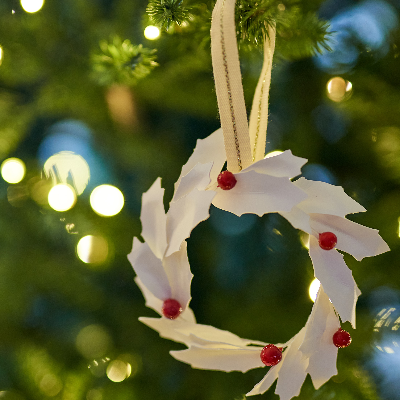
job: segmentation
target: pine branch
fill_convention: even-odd
[[[151,0],[148,5],[146,10],[152,21],[155,24],[162,29],[167,30],[169,29],[171,25],[176,24],[180,26],[188,22],[192,17],[191,11],[192,9],[183,5],[183,0]]]
[[[141,45],[134,45],[127,39],[123,41],[117,36],[115,36],[108,41],[100,41],[101,54],[92,54],[92,77],[101,85],[123,84],[128,85],[134,85],[139,80],[148,75],[154,67],[158,65],[155,61],[156,57],[155,54],[156,50],[147,49]]]
[[[236,22],[239,29],[239,38],[241,43],[248,47],[262,47],[264,41],[264,37],[268,34],[268,26],[272,26],[276,25],[277,35],[277,52],[281,57],[288,58],[299,58],[313,55],[322,51],[323,49],[330,50],[327,38],[329,35],[328,29],[330,25],[325,21],[319,20],[315,13],[311,12],[303,13],[299,5],[301,3],[297,0],[289,0],[285,1],[279,0],[239,0],[237,4]]]

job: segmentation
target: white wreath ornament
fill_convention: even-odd
[[[343,322],[349,321],[355,329],[355,307],[360,292],[342,256],[335,248],[353,255],[357,260],[387,252],[389,248],[376,231],[345,219],[347,214],[365,211],[363,207],[345,193],[341,187],[301,178],[293,182],[290,179],[301,174],[301,168],[308,160],[292,155],[290,149],[273,157],[264,157],[266,132],[268,117],[268,97],[276,30],[270,27],[264,46],[264,63],[253,101],[249,125],[246,115],[236,39],[234,19],[235,0],[218,0],[213,11],[211,34],[211,45],[214,75],[222,129],[218,130],[205,139],[199,140],[192,155],[182,168],[168,212],[165,212],[160,178],[143,194],[141,216],[143,243],[134,237],[132,252],[127,256],[137,276],[135,280],[144,295],[146,305],[160,314],[160,318],[139,317],[140,321],[159,332],[160,336],[187,345],[187,350],[169,352],[173,357],[196,368],[213,370],[246,372],[251,369],[267,366],[262,357],[263,349],[272,348],[280,356],[264,377],[246,396],[262,394],[277,380],[276,393],[284,400],[298,396],[305,378],[309,373],[316,390],[337,373],[336,364],[338,344],[333,341],[334,335],[341,331],[339,317]],[[243,339],[232,333],[207,325],[198,324],[189,306],[192,275],[188,261],[186,240],[196,225],[208,218],[210,204],[239,216],[245,213],[261,215],[277,211],[294,226],[310,235],[309,253],[313,263],[315,276],[321,283],[317,298],[305,326],[286,343],[273,345],[257,341]],[[220,180],[221,171],[226,161],[230,177],[234,177],[234,187],[227,189]],[[325,250],[320,238],[323,233],[333,234],[337,242]]]

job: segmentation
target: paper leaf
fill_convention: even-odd
[[[265,376],[260,382],[256,384],[252,390],[245,395],[247,396],[251,396],[255,395],[262,394],[268,390],[278,377],[279,371],[281,366],[280,363],[275,366],[271,367],[268,372]]]
[[[161,179],[157,178],[156,180],[147,192],[143,193],[142,198],[142,205],[140,218],[142,223],[142,231],[141,235],[154,253],[161,260],[167,247],[166,228],[166,216],[163,202],[164,190],[161,186]]]
[[[295,337],[295,339],[292,343],[286,350],[283,355],[284,355],[281,362],[282,366],[280,370],[275,393],[279,395],[281,400],[290,400],[292,397],[299,396],[301,388],[307,375],[306,371],[308,364],[308,359],[304,358],[302,354],[298,349],[304,338],[305,330],[304,327]]]
[[[297,207],[299,206],[294,206],[291,210],[290,212],[279,212],[279,214],[283,216],[294,228],[299,229],[311,235],[313,232],[310,226],[310,216],[299,208]]]
[[[278,382],[275,393],[279,394],[282,399],[288,400],[297,395],[300,391],[302,385],[306,376],[305,370],[307,369],[308,362],[298,350],[299,347],[304,337],[305,331],[304,327],[300,332],[293,337],[288,343],[290,343],[283,353],[281,362],[273,367],[271,367],[267,374],[246,396],[262,394],[269,389],[269,388],[277,378]],[[290,396],[292,397],[287,397],[290,393],[295,393]]]
[[[375,256],[390,250],[388,246],[380,236],[378,230],[372,229],[343,218],[331,215],[319,214],[310,214],[310,223],[311,227],[315,232],[320,233],[329,231],[335,233],[338,239],[337,248],[350,254],[359,261],[366,257]]]
[[[314,268],[315,276],[321,283],[325,292],[331,300],[333,305],[343,321],[350,321],[353,327],[355,327],[355,309],[359,291],[350,270],[345,263],[341,254],[334,249],[330,250],[324,250],[319,247],[318,241],[314,236],[310,236],[310,255]]]
[[[134,280],[141,291],[145,299],[145,305],[150,308],[157,312],[158,314],[162,315],[162,307],[163,301],[154,296],[146,287],[141,281],[137,275],[134,279]]]
[[[188,345],[187,342],[188,337],[182,334],[175,329],[187,325],[195,325],[194,315],[191,309],[187,308],[177,319],[173,320],[164,317],[156,318],[140,317],[139,321],[143,323],[159,333],[160,337]]]
[[[213,191],[199,191],[195,189],[187,195],[171,203],[170,208],[167,214],[167,237],[168,247],[165,256],[168,256],[179,250],[182,243],[185,239],[189,237],[191,232],[196,225],[209,217],[209,209],[212,201],[216,193]]]
[[[308,180],[304,178],[301,178],[292,183],[307,193],[308,197],[296,206],[306,213],[315,213],[335,215],[343,218],[346,214],[362,212],[366,211],[365,208],[345,193],[342,187],[329,184],[324,182]]]
[[[317,351],[322,341],[325,332],[330,329],[330,333],[333,335],[340,326],[340,322],[335,313],[334,308],[328,297],[324,291],[323,287],[321,284],[317,298],[313,306],[313,308],[306,325],[306,330],[304,340],[299,349],[307,358]],[[334,347],[332,337],[331,338],[330,344]]]
[[[142,243],[135,237],[133,241],[133,247],[132,252],[128,255],[128,259],[136,273],[142,283],[153,295],[161,300],[167,299],[171,297],[171,291],[169,282],[160,259],[155,256],[147,243]]]
[[[253,171],[264,174],[276,177],[286,177],[291,178],[301,174],[301,168],[307,161],[307,159],[295,156],[294,156],[290,150],[287,150],[282,153],[274,156],[264,158],[254,163],[242,171],[243,173]]]
[[[231,348],[212,348],[191,346],[189,349],[180,351],[170,351],[171,355],[178,360],[189,364],[194,368],[215,370],[226,371],[224,372],[238,371],[245,372],[251,369],[262,367],[264,366],[260,358],[260,353],[263,348],[249,347],[245,348],[241,347]]]
[[[171,297],[179,302],[184,309],[186,308],[191,298],[190,290],[191,282],[193,275],[190,270],[190,267],[187,255],[187,245],[185,241],[183,241],[180,250],[167,257],[164,258],[163,262],[164,270],[167,276],[171,289]]]
[[[211,182],[215,182],[221,170],[226,161],[223,133],[221,128],[204,139],[199,139],[193,152],[186,164],[182,167],[182,171],[180,177],[175,185],[175,188],[179,186],[181,178],[189,173],[190,170],[194,168],[198,164],[204,164],[213,163],[210,175]]]
[[[305,193],[293,185],[288,178],[279,178],[251,171],[235,174],[237,182],[234,188],[230,190],[223,190],[218,188],[217,193],[213,201],[213,205],[223,210],[228,211],[239,216],[245,213],[253,213],[261,216],[268,212],[289,211],[295,205],[301,201],[306,197]]]
[[[210,183],[210,172],[213,164],[211,162],[206,164],[198,164],[189,171],[188,174],[182,177],[179,184],[175,186],[176,191],[171,202],[176,201],[185,196],[195,189],[201,190],[205,190]]]
[[[177,329],[180,333],[184,334],[187,336],[192,336],[192,341],[189,343],[204,345],[209,345],[215,342],[219,346],[223,345],[240,346],[245,346],[250,344],[254,344],[264,346],[266,345],[266,343],[244,339],[228,331],[219,329],[209,325],[196,324],[195,326],[189,326],[181,327]]]
[[[304,340],[299,349],[304,355],[309,358],[309,363],[307,370],[311,377],[316,390],[333,376],[337,374],[336,362],[338,349],[333,343],[333,336],[340,326],[340,321],[336,315],[332,304],[321,286],[314,306],[306,326],[306,331]]]
[[[337,369],[336,364],[337,360],[338,348],[332,344],[333,333],[332,332],[330,338],[330,343],[328,343],[328,338],[324,339],[322,345],[320,345],[319,351],[317,351],[310,357],[309,361],[309,365],[306,372],[310,374],[315,389],[318,389],[325,383],[333,376],[337,375]]]

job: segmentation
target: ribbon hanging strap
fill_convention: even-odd
[[[252,162],[253,162],[263,159],[265,155],[266,135],[268,120],[269,91],[271,78],[272,64],[273,57],[275,46],[276,31],[274,27],[268,27],[268,35],[265,36],[264,45],[264,61],[260,77],[255,92],[250,118],[249,128],[252,157]]]
[[[235,19],[235,0],[217,0],[212,16],[211,31],[211,47],[213,70],[222,129],[223,131],[228,170],[234,173],[238,172],[252,164],[252,159],[246,110],[245,106],[242,82],[239,60],[236,36]]]

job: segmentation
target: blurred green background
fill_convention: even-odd
[[[266,374],[264,369],[241,374],[194,370],[169,356],[168,351],[184,346],[163,339],[138,321],[138,316],[156,316],[152,310],[146,308],[126,255],[130,252],[133,236],[140,236],[140,197],[160,175],[166,191],[166,206],[172,195],[174,183],[199,138],[204,138],[220,126],[213,82],[207,27],[176,27],[155,40],[145,39],[143,32],[148,23],[145,0],[47,0],[40,11],[28,14],[17,0],[0,0],[0,162],[14,156],[26,164],[26,175],[16,184],[0,178],[0,398],[11,400],[59,399],[64,400],[145,400],[150,399],[239,400]],[[343,186],[346,192],[369,210],[349,219],[379,230],[392,252],[360,262],[344,255],[362,292],[357,309],[357,331],[345,324],[354,339],[350,347],[339,351],[337,375],[316,392],[308,377],[299,398],[355,400],[400,399],[400,265],[399,261],[400,175],[400,0],[329,0],[310,2],[321,18],[331,21],[332,52],[314,57],[287,60],[277,55],[272,75],[267,151],[288,149],[310,161],[303,169],[305,177]],[[212,207],[210,219],[196,227],[187,243],[193,276],[191,305],[199,322],[232,331],[242,337],[269,342],[285,342],[303,327],[313,305],[307,290],[313,278],[312,265],[300,234],[278,215],[236,217]],[[101,53],[99,43],[117,36],[156,51],[159,66],[133,85],[101,85],[92,63],[92,55]],[[124,207],[116,216],[104,217],[93,211],[89,200],[92,190],[103,183],[115,186],[124,194]],[[262,52],[242,47],[241,62],[246,102],[249,109],[262,61]],[[52,185],[64,180],[81,192],[73,209],[57,212],[48,205],[47,197]],[[206,16],[213,7],[210,2],[195,4]],[[262,398],[278,399],[271,388]],[[56,168],[44,162],[56,154]],[[100,195],[100,201],[108,196],[107,192]]]

